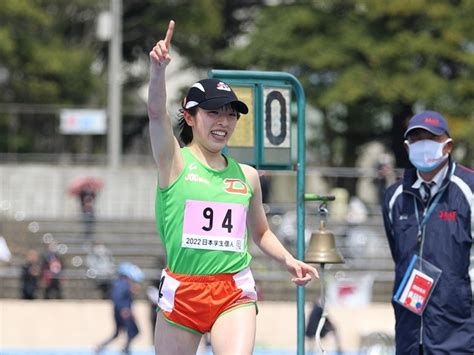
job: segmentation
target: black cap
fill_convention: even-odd
[[[237,111],[243,114],[248,114],[248,108],[246,104],[238,99],[233,90],[224,82],[218,79],[211,78],[201,80],[192,85],[183,101],[182,106],[185,109],[189,109],[197,106],[207,110],[217,109],[231,103],[234,103]]]

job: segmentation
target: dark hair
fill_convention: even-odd
[[[184,145],[187,145],[192,142],[193,138],[193,134],[192,129],[186,122],[184,115],[184,111],[188,112],[191,116],[195,116],[197,112],[198,106],[187,109],[181,108],[179,111],[178,118],[179,138]],[[224,106],[225,109],[231,109],[237,112],[237,118],[240,118],[240,113],[237,109],[236,104],[232,102],[232,103]]]
[[[187,111],[190,115],[195,116],[197,112],[197,106],[186,110],[183,108],[179,110],[178,119],[179,137],[183,144],[187,145],[192,142],[193,138],[193,134],[192,129],[186,122],[186,121],[184,117],[184,112]]]

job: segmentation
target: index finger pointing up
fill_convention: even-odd
[[[175,24],[175,23],[172,19],[169,23],[168,29],[166,33],[165,39],[164,40],[166,47],[168,47],[169,49],[170,45],[171,39],[173,35]]]

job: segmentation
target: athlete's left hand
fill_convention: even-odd
[[[289,272],[295,277],[290,280],[300,287],[305,285],[314,278],[319,278],[318,271],[314,267],[296,259],[292,258],[292,259],[286,261],[286,265]]]

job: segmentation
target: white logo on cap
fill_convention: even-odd
[[[201,83],[197,82],[199,83],[195,83],[195,84],[191,86],[196,88],[203,92],[205,92],[205,90]]]
[[[190,101],[186,103],[185,108],[187,109],[197,106],[199,103],[195,101]]]
[[[230,87],[227,84],[223,82],[218,82],[217,87],[218,91],[219,90],[231,91]]]

